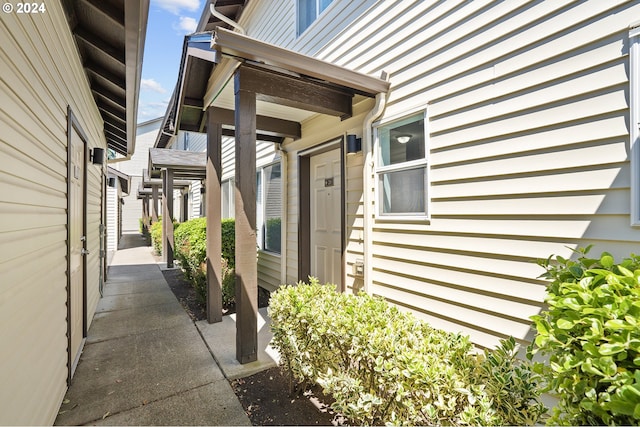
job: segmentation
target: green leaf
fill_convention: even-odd
[[[575,322],[564,319],[558,319],[556,323],[557,327],[564,330],[568,330],[572,329],[575,324]]]
[[[607,268],[611,268],[614,264],[614,258],[610,255],[606,254],[608,255],[603,255],[600,260],[600,264],[604,267]]]
[[[619,353],[626,350],[626,345],[625,345],[621,343],[606,343],[599,346],[599,353],[604,356],[608,356]]]

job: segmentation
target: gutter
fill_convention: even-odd
[[[374,161],[373,158],[373,148],[372,125],[374,121],[380,117],[386,105],[386,101],[387,93],[381,92],[376,95],[374,108],[367,115],[364,120],[363,129],[363,152],[365,156],[363,168],[363,210],[364,216],[363,220],[364,236],[364,274],[363,279],[365,292],[369,293],[369,286],[371,279],[373,267],[372,262],[373,240],[371,235],[373,221],[372,216],[373,212],[372,199],[372,178]],[[388,75],[383,70],[381,78],[388,82]]]

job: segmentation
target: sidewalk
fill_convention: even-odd
[[[87,341],[55,425],[251,425],[245,412],[197,329],[169,288],[150,251],[138,234],[127,234],[113,259],[104,292],[88,332]]]

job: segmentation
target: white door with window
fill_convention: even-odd
[[[310,157],[310,224],[311,228],[310,239],[310,266],[311,275],[317,277],[321,283],[333,283],[341,287],[341,267],[342,261],[341,228],[342,208],[341,185],[341,169],[340,148]]]

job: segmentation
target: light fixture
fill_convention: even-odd
[[[400,135],[396,137],[397,142],[401,144],[406,144],[411,139],[411,135]]]
[[[108,180],[108,186],[114,188],[116,187],[116,178],[114,177],[109,177]]]
[[[104,164],[105,156],[105,152],[104,148],[96,147],[90,150],[90,158],[92,163],[96,165],[102,165]]]
[[[348,134],[346,138],[347,142],[347,154],[354,154],[361,151],[362,150],[361,145],[361,138],[357,138],[357,136],[353,134]]]

